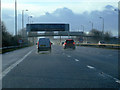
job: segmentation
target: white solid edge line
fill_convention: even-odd
[[[22,58],[10,66],[2,72],[2,77],[0,73],[0,78],[1,80],[4,76],[8,75],[6,74],[8,73],[16,66],[26,58],[32,51],[33,50],[30,51]]]
[[[75,61],[80,61],[77,59],[75,59]]]

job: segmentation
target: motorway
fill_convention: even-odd
[[[43,52],[37,53],[37,49],[36,46],[29,47],[14,51],[6,53],[2,55],[3,63],[2,61],[3,75],[2,82],[3,88],[116,88],[120,87],[120,81],[118,78],[118,51],[116,50],[105,49],[97,48],[85,47],[77,46],[75,50],[69,49],[63,50],[62,46],[56,45],[52,45],[52,51],[51,53],[47,52]]]

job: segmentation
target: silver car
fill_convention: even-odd
[[[38,52],[41,51],[50,51],[51,53],[51,43],[49,38],[39,38],[37,45],[38,47]]]

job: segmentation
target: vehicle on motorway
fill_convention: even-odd
[[[75,49],[75,44],[74,40],[70,39],[67,39],[63,45],[64,49],[69,48]]]
[[[51,43],[49,38],[39,38],[37,45],[38,47],[38,52],[41,51],[50,51],[51,53],[51,44],[53,43]]]
[[[105,44],[105,42],[103,41],[99,41],[98,44]]]

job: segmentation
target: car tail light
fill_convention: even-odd
[[[50,45],[51,47],[51,43],[50,41]]]
[[[75,44],[75,42],[72,43]]]
[[[39,42],[36,44],[39,45]]]
[[[65,41],[64,45],[68,44],[66,43]]]

